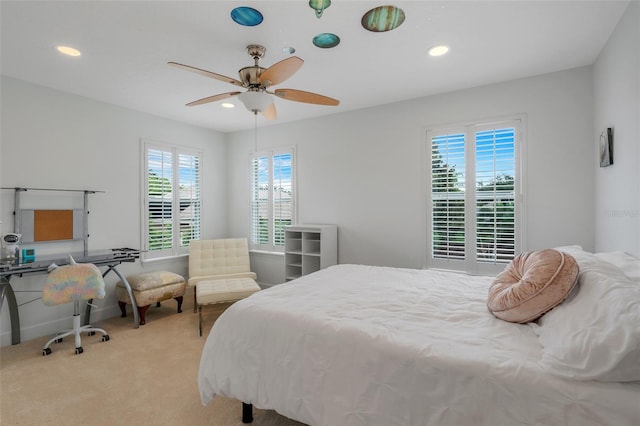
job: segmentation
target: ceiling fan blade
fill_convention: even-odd
[[[235,96],[239,95],[242,92],[227,92],[229,93],[224,93],[216,95],[203,98],[186,104],[186,106],[195,106],[217,101]]]
[[[277,119],[277,114],[275,106],[275,103],[271,103],[262,113],[263,117],[268,120],[272,121]]]
[[[174,62],[168,62],[168,64],[185,70],[197,73],[206,77],[212,78],[221,81],[233,84],[240,87],[244,87],[242,82],[233,78],[229,77],[209,71],[186,65]]]
[[[309,92],[299,90],[291,89],[276,89],[273,94],[283,99],[300,102],[314,104],[322,105],[335,106],[339,105],[340,101],[329,97]]]
[[[300,68],[304,62],[301,58],[294,56],[283,60],[271,66],[261,73],[259,80],[263,87],[280,84],[295,74]]]

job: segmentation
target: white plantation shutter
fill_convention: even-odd
[[[292,152],[273,155],[273,244],[278,247],[284,247],[284,227],[292,224],[293,216],[293,201],[292,192],[293,188],[291,171],[292,161]]]
[[[269,201],[270,197],[269,174],[270,164],[269,157],[264,155],[260,155],[253,158],[251,162],[252,195],[251,202],[251,242],[254,247],[263,246],[267,246],[269,242]]]
[[[173,244],[173,200],[172,196],[173,184],[173,167],[172,152],[149,148],[147,152],[147,177],[144,181],[148,184],[146,202],[148,213],[147,217],[148,221],[146,228],[148,232],[146,241],[148,245],[145,249],[160,255],[170,255]]]
[[[429,267],[463,270],[474,273],[497,272],[517,254],[519,243],[519,207],[521,196],[518,192],[520,177],[518,167],[520,132],[520,119],[486,124],[475,124],[447,129],[428,131],[427,138],[431,152],[429,172],[428,241],[429,246],[427,263]]]
[[[179,154],[179,188],[178,186],[180,213],[180,247],[188,247],[191,240],[197,239],[201,239],[201,231],[200,220],[201,216],[200,159],[199,155],[187,154]]]
[[[178,147],[162,146],[144,142],[144,166],[143,187],[144,199],[142,236],[143,258],[150,259],[174,256],[187,253],[190,239],[200,239],[201,231],[201,155]]]
[[[252,154],[250,160],[251,188],[251,248],[256,250],[273,251],[283,251],[284,243],[284,227],[295,222],[295,201],[294,182],[295,174],[293,148]]]
[[[451,259],[465,259],[465,184],[463,171],[465,162],[465,133],[454,133],[436,136],[432,141],[432,151],[431,166],[432,172],[431,187],[432,227],[432,234],[433,240],[432,251],[434,258]]]
[[[476,168],[476,261],[506,263],[513,259],[515,252],[515,185],[514,181],[515,173],[515,128],[506,128],[482,130],[475,133]]]

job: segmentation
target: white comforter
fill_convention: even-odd
[[[202,402],[206,404],[217,394],[234,398],[312,425],[348,426],[437,425],[627,425],[640,424],[640,384],[582,382],[559,378],[546,373],[538,364],[542,354],[537,339],[529,326],[508,323],[494,318],[486,308],[487,291],[492,279],[445,272],[352,265],[339,265],[257,293],[231,306],[216,322],[209,336],[201,357],[199,383]]]

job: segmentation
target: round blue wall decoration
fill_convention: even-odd
[[[240,25],[247,26],[255,26],[260,24],[263,20],[263,15],[257,10],[252,7],[235,7],[231,12],[231,17],[233,21]]]

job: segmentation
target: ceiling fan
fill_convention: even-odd
[[[236,91],[219,94],[203,98],[186,104],[188,106],[200,105],[236,96],[241,100],[247,109],[255,114],[259,112],[268,120],[275,120],[277,115],[272,95],[287,100],[320,105],[337,106],[340,102],[335,99],[315,93],[293,89],[276,89],[272,91],[268,90],[271,86],[280,84],[295,74],[304,63],[301,58],[293,56],[276,63],[267,69],[258,65],[260,59],[264,57],[266,50],[262,45],[247,45],[247,52],[254,60],[254,65],[239,69],[239,80],[202,69],[174,62],[168,62],[168,64],[218,80],[230,83],[236,86],[246,88],[245,92]]]

